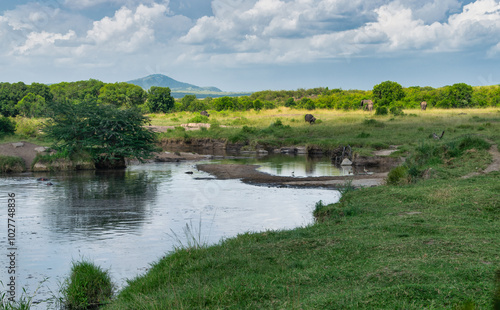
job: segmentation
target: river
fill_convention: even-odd
[[[23,288],[36,304],[32,309],[48,309],[50,304],[42,301],[52,296],[57,296],[62,283],[69,273],[72,262],[87,259],[108,270],[118,290],[126,285],[126,281],[146,272],[151,264],[178,247],[187,245],[193,242],[210,245],[245,232],[288,229],[311,224],[313,220],[312,213],[316,202],[332,203],[338,201],[340,194],[336,190],[283,188],[247,185],[237,180],[218,180],[206,173],[196,170],[194,162],[177,163],[155,163],[131,166],[122,171],[83,171],[67,173],[55,173],[47,175],[53,185],[47,185],[48,181],[37,181],[38,174],[3,175],[0,179],[0,190],[4,207],[0,217],[3,225],[0,244],[4,250],[0,263],[4,266],[1,279],[5,286],[8,276],[6,267],[10,264],[8,248],[15,248],[16,255],[15,264],[17,295],[22,294]],[[7,201],[9,193],[15,193],[15,237],[14,246],[7,244]],[[301,165],[293,164],[293,172],[299,175],[307,173],[307,164]],[[271,173],[283,173],[283,166],[277,170],[272,168],[275,163],[265,165],[265,171]]]

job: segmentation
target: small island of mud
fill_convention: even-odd
[[[362,187],[368,187],[382,185],[385,181],[387,173],[378,173],[358,175],[340,176],[304,177],[290,177],[276,176],[261,172],[257,170],[258,165],[230,164],[197,164],[197,169],[211,174],[220,179],[240,179],[247,184],[260,185],[296,187],[315,187],[338,188],[344,187],[347,182],[351,182],[351,185],[357,188]]]

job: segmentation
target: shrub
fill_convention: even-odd
[[[399,166],[394,168],[389,172],[387,177],[386,182],[389,185],[396,185],[407,184],[408,182],[408,168],[405,166]]]
[[[196,116],[192,118],[187,121],[189,123],[208,123],[209,119],[207,116],[201,115],[196,115]]]
[[[83,261],[81,262],[73,263],[70,276],[63,285],[62,293],[66,309],[87,309],[90,307],[96,307],[105,303],[111,299],[113,292],[113,285],[109,273],[92,263],[87,261]]]
[[[14,156],[6,156],[0,155],[0,168],[1,172],[21,172],[26,170],[24,161],[22,158]]]
[[[366,138],[370,137],[370,134],[368,133],[362,132],[355,137],[357,138]]]
[[[402,109],[402,107],[398,106],[394,106],[390,108],[390,111],[392,115],[397,116],[404,116],[405,114]]]
[[[374,119],[365,119],[363,122],[364,125],[376,127],[380,128],[385,126],[385,124],[381,122]]]
[[[30,138],[34,138],[40,135],[41,129],[43,125],[42,124],[39,120],[20,117],[18,116],[16,119],[16,133],[21,136],[23,137]]]
[[[13,134],[15,131],[16,127],[16,123],[8,117],[3,116],[1,117],[0,118],[0,135],[11,134]]]
[[[380,106],[376,108],[375,115],[387,115],[388,113],[388,111],[386,107],[384,106]]]

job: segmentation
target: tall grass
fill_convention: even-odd
[[[6,156],[0,155],[0,171],[4,173],[11,172],[21,172],[26,170],[25,164],[23,159],[19,157],[13,156]]]
[[[110,301],[113,293],[113,285],[109,273],[93,263],[85,260],[80,262],[75,262],[72,264],[71,273],[68,279],[65,281],[61,290],[63,302],[65,309],[72,310],[95,309]]]

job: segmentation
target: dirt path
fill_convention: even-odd
[[[483,174],[486,174],[495,171],[500,171],[500,152],[498,151],[498,147],[496,144],[492,144],[489,150],[489,152],[492,156],[492,162],[487,168],[480,172],[474,172],[464,176],[462,178],[466,179],[469,178]],[[487,141],[491,143],[493,142],[491,141]]]

